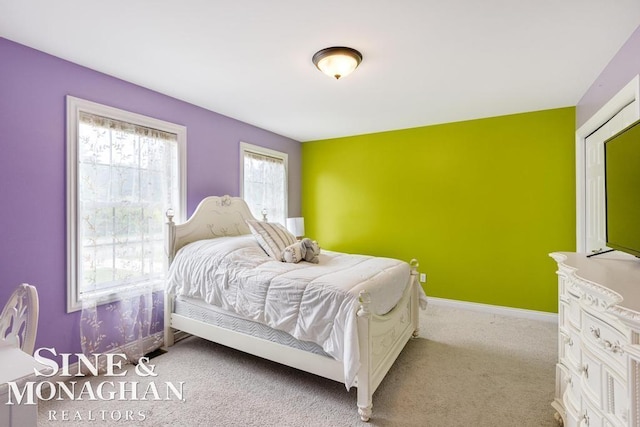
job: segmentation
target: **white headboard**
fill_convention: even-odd
[[[166,242],[169,262],[173,260],[175,253],[182,247],[189,243],[200,240],[221,237],[251,234],[245,220],[255,220],[244,200],[238,197],[233,197],[226,195],[221,197],[215,196],[207,197],[201,201],[190,218],[184,224],[175,224],[172,216],[168,214]]]

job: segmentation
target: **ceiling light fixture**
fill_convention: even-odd
[[[320,71],[336,79],[346,76],[355,70],[363,59],[362,54],[356,50],[348,47],[331,47],[320,50],[313,55],[312,61]]]

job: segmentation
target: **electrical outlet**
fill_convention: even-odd
[[[427,280],[426,273],[420,273],[420,278],[419,278],[421,283],[426,283]]]

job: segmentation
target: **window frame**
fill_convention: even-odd
[[[256,145],[241,141],[240,144],[240,197],[244,199],[244,183],[245,179],[244,174],[244,161],[245,153],[248,152],[283,160],[285,172],[284,193],[284,216],[285,224],[288,217],[288,191],[289,187],[288,162],[288,153],[279,151]],[[264,218],[260,217],[256,219],[262,220]],[[269,221],[273,220],[267,217],[268,222]]]
[[[182,222],[186,217],[186,152],[187,130],[184,126],[75,97],[67,95],[66,100],[67,107],[66,128],[66,155],[67,241],[67,312],[70,313],[82,309],[82,299],[80,293],[78,266],[79,247],[78,238],[78,144],[79,115],[81,111],[91,114],[146,127],[177,135],[178,153],[178,175],[179,206],[173,208],[175,221]],[[133,290],[140,285],[129,284],[112,287],[106,290],[89,292],[90,296],[100,297],[100,304],[116,301],[120,292]]]

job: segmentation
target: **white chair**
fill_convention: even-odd
[[[34,351],[38,320],[39,310],[39,304],[37,291],[35,287],[27,284],[21,284],[11,295],[0,315],[0,345],[9,345],[19,348],[27,354],[32,355]]]

